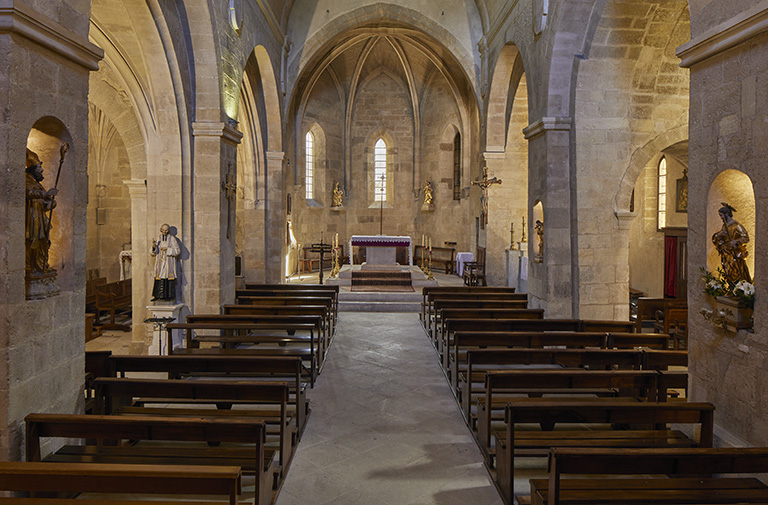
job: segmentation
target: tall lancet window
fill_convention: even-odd
[[[305,140],[305,198],[309,200],[314,198],[314,137],[311,132],[307,132]]]
[[[660,230],[666,227],[666,212],[667,190],[667,165],[666,158],[662,157],[658,166],[658,229]]]
[[[382,202],[386,201],[386,191],[387,187],[386,174],[386,165],[387,149],[386,144],[383,139],[378,139],[374,148],[374,157],[375,197],[374,202]]]
[[[461,138],[460,133],[457,132],[454,137],[453,150],[453,200],[460,200],[461,196]]]

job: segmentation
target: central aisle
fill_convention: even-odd
[[[312,413],[276,505],[425,505],[429,504],[452,505],[466,504],[501,505],[501,500],[484,467],[481,454],[463,420],[431,346],[415,313],[343,313],[339,316],[337,333],[324,368],[314,389],[308,392]]]

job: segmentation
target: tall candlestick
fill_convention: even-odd
[[[430,236],[429,240],[428,245],[429,243],[429,251],[432,252],[432,240]]]

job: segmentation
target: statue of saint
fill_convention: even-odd
[[[334,191],[333,189],[332,207],[343,207],[343,193],[340,187],[339,182],[335,182]]]
[[[163,224],[160,229],[160,235],[157,239],[153,239],[152,247],[150,254],[155,257],[154,282],[151,301],[160,300],[167,300],[174,301],[176,297],[175,283],[176,279],[177,258],[180,253],[180,247],[176,238],[170,234],[170,228],[168,224]]]
[[[431,181],[426,181],[425,185],[423,189],[424,193],[424,206],[428,206],[433,204],[433,189]]]
[[[734,208],[724,201],[718,213],[723,222],[722,228],[712,236],[712,241],[721,259],[721,267],[727,280],[735,285],[740,281],[752,282],[746,259],[748,252],[745,245],[749,242],[748,232],[739,222],[733,219]]]
[[[542,260],[543,258],[543,254],[544,238],[543,239],[544,232],[544,224],[541,220],[536,220],[534,228],[538,238],[538,246],[537,259]]]
[[[26,249],[25,268],[27,273],[43,273],[51,270],[48,263],[50,243],[51,213],[52,209],[56,207],[55,197],[59,190],[55,188],[47,190],[42,186],[41,182],[44,178],[42,164],[37,154],[27,148],[26,163],[26,202],[25,235]]]

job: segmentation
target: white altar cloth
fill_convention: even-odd
[[[412,244],[411,237],[407,236],[397,236],[375,235],[371,236],[365,235],[354,235],[350,237],[349,246],[349,264],[353,265],[353,255],[352,246],[375,247],[408,247],[408,264],[413,266],[412,257]]]

